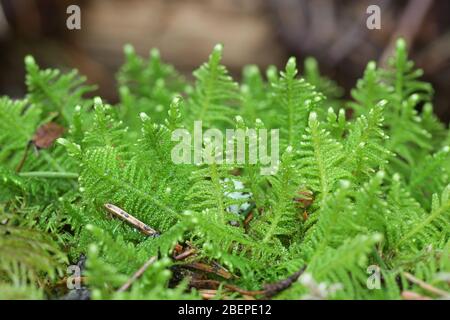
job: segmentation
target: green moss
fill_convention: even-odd
[[[343,101],[341,89],[333,82],[320,75],[315,60],[306,60],[304,78],[299,77],[294,57],[289,59],[285,70],[278,74],[274,67],[268,68],[266,80],[255,65],[245,68],[241,85],[235,82],[221,63],[223,46],[216,46],[207,62],[194,72],[195,83],[191,86],[153,50],[148,60],[138,57],[131,46],[125,46],[125,63],[117,75],[121,101],[112,107],[99,98],[89,99],[85,95],[92,90],[75,71],[64,75],[57,70],[41,70],[31,56],[26,59],[28,93],[22,101],[0,98],[0,283],[2,298],[44,298],[63,275],[68,255],[73,264],[81,253],[86,254],[88,283],[94,299],[182,299],[201,298],[197,291],[188,289],[186,277],[177,287],[170,280],[182,262],[171,259],[175,244],[187,241],[198,250],[190,261],[217,262],[236,276],[222,282],[257,291],[266,284],[287,278],[301,268],[306,268],[307,276],[279,294],[276,298],[297,299],[313,295],[314,288],[324,281],[331,290],[322,297],[342,299],[400,299],[402,290],[438,297],[406,279],[407,272],[447,292],[450,288],[441,275],[450,272],[449,244],[450,216],[450,133],[432,112],[432,86],[420,80],[421,72],[408,60],[405,42],[401,39],[387,69],[380,69],[371,61],[352,93],[352,101]],[[202,120],[204,128],[257,128],[280,129],[280,162],[273,176],[259,175],[260,164],[246,163],[242,165],[215,163],[208,165],[175,164],[171,159],[171,131],[181,128],[192,129],[194,120]],[[20,173],[15,170],[37,128],[51,119],[66,128],[63,136],[51,148],[28,153]],[[161,233],[161,237],[149,238],[122,221],[110,218],[104,209],[105,203],[113,203]],[[117,292],[118,288],[154,254],[160,258],[125,292]],[[367,285],[370,265],[379,265],[382,280],[379,289],[370,290]],[[244,224],[245,216],[235,212],[241,207],[252,208],[253,220]],[[237,192],[242,197],[230,197]]]

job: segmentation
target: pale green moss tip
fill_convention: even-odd
[[[94,104],[95,106],[99,106],[102,105],[102,99],[99,97],[95,97],[94,100]]]
[[[396,43],[396,46],[398,50],[405,50],[406,48],[406,42],[403,38],[399,38]]]
[[[150,56],[153,58],[158,58],[156,59],[160,58],[160,53],[159,49],[155,48],[152,48],[150,51]]]
[[[376,70],[376,62],[374,61],[369,61],[369,63],[367,65],[367,69],[370,70]]]
[[[296,68],[296,58],[294,57],[290,57],[287,63],[287,67],[290,68]]]
[[[129,44],[126,44],[124,47],[124,51],[125,55],[130,55],[135,53],[135,49],[134,49],[133,45]]]
[[[214,46],[214,51],[217,52],[223,52],[223,48],[224,48],[223,44],[219,43]]]
[[[26,65],[31,65],[35,64],[35,60],[33,56],[29,55],[27,55],[24,60]]]

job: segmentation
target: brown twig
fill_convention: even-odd
[[[448,298],[450,297],[450,293],[435,287],[415,277],[411,274],[403,271],[403,275],[411,282],[419,286],[423,289],[434,294],[443,297]]]
[[[207,299],[207,300],[211,299],[215,297],[217,293],[217,290],[201,289],[199,292],[203,299]]]
[[[174,256],[180,254],[183,250],[183,246],[178,243],[177,242],[173,250],[172,255]]]
[[[230,291],[239,293],[243,296],[251,297],[258,296],[264,296],[268,298],[272,297],[278,293],[286,289],[292,285],[292,283],[296,281],[304,271],[305,267],[300,270],[289,277],[278,282],[271,284],[264,285],[264,290],[246,290],[230,284],[223,284],[224,288]],[[220,281],[207,279],[209,280],[191,280],[189,284],[192,287],[197,288],[201,290],[216,290],[220,287],[221,283]]]
[[[216,290],[220,287],[221,283],[220,281],[208,279],[206,280],[191,280],[189,284],[192,287],[199,289],[205,289]],[[266,291],[262,290],[259,290],[251,291],[239,288],[239,287],[229,284],[223,284],[223,287],[228,290],[234,292],[240,293],[240,294],[249,296],[264,295]]]
[[[146,235],[156,237],[154,236],[159,236],[159,233],[138,219],[133,216],[122,209],[112,204],[107,203],[104,206],[107,211],[111,213],[115,216],[127,222],[132,225],[140,231]]]
[[[265,295],[265,290],[253,290],[251,291],[239,288],[239,287],[233,285],[225,284],[224,287],[229,290],[232,291],[237,292],[243,295],[248,296]]]
[[[172,259],[176,260],[182,260],[194,254],[197,251],[193,248],[192,248],[190,249],[189,249],[177,255]]]
[[[269,298],[288,288],[302,275],[306,268],[306,266],[305,266],[301,268],[301,269],[285,279],[272,284],[269,284],[264,286],[265,296]]]
[[[226,279],[231,279],[233,276],[229,271],[217,264],[213,266],[204,263],[198,262],[194,262],[189,264],[184,265],[184,267],[191,268],[205,272],[212,273]]]
[[[307,211],[308,210],[304,210],[302,217],[305,222],[309,217],[309,215]]]
[[[254,216],[254,215],[253,211],[250,211],[246,217],[243,223],[244,229],[246,233],[247,233],[250,226],[250,222],[253,220]]]
[[[31,144],[32,146],[32,141],[29,141],[25,148],[24,153],[19,163],[16,168],[16,172],[19,173],[21,170],[27,158],[29,151]]]
[[[403,291],[401,294],[402,298],[405,300],[432,300],[430,297],[421,295],[415,292],[409,291]]]
[[[117,291],[118,292],[123,292],[127,290],[138,278],[142,276],[142,275],[148,268],[151,265],[157,260],[157,256],[153,256],[137,271],[134,273],[132,277],[127,280]]]
[[[217,289],[220,285],[220,281],[209,279],[191,279],[189,283],[189,286],[194,288],[201,289]]]

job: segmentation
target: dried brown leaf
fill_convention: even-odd
[[[53,122],[49,122],[39,127],[33,137],[32,141],[37,148],[46,149],[52,146],[55,140],[62,136],[65,129],[61,126]]]

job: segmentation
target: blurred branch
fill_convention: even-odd
[[[294,51],[298,52],[302,49],[304,49],[305,40],[309,31],[308,24],[308,17],[306,5],[308,4],[303,0],[269,0],[268,3],[271,10],[275,13],[274,17],[279,28],[279,32],[285,43]]]
[[[433,2],[433,0],[410,0],[407,6],[404,10],[397,27],[396,31],[391,35],[390,41],[388,45],[385,49],[379,60],[379,65],[385,65],[387,59],[392,53],[395,46],[396,39],[399,37],[403,37],[409,45],[409,48],[413,46],[414,39],[422,24],[425,17]]]
[[[367,35],[368,29],[364,26],[367,19],[367,15],[362,15],[355,23],[350,25],[344,32],[341,32],[341,36],[336,38],[334,42],[331,46],[329,52],[332,66],[338,64],[347,57],[357,48],[363,43],[367,41]],[[392,4],[390,0],[387,0],[382,2],[383,11],[391,11],[391,4]]]
[[[6,17],[4,13],[2,4],[0,2],[0,38],[2,37],[7,33],[8,29],[8,23],[6,19]]]
[[[450,32],[445,33],[432,42],[417,55],[417,61],[418,65],[425,66],[427,67],[427,72],[431,74],[435,73],[442,69],[450,58]]]
[[[307,46],[322,46],[330,42],[334,38],[336,38],[336,33],[338,30],[336,20],[335,5],[334,1],[324,0],[316,0],[313,2],[309,2],[309,15],[311,18],[310,23],[309,32],[306,39]]]

